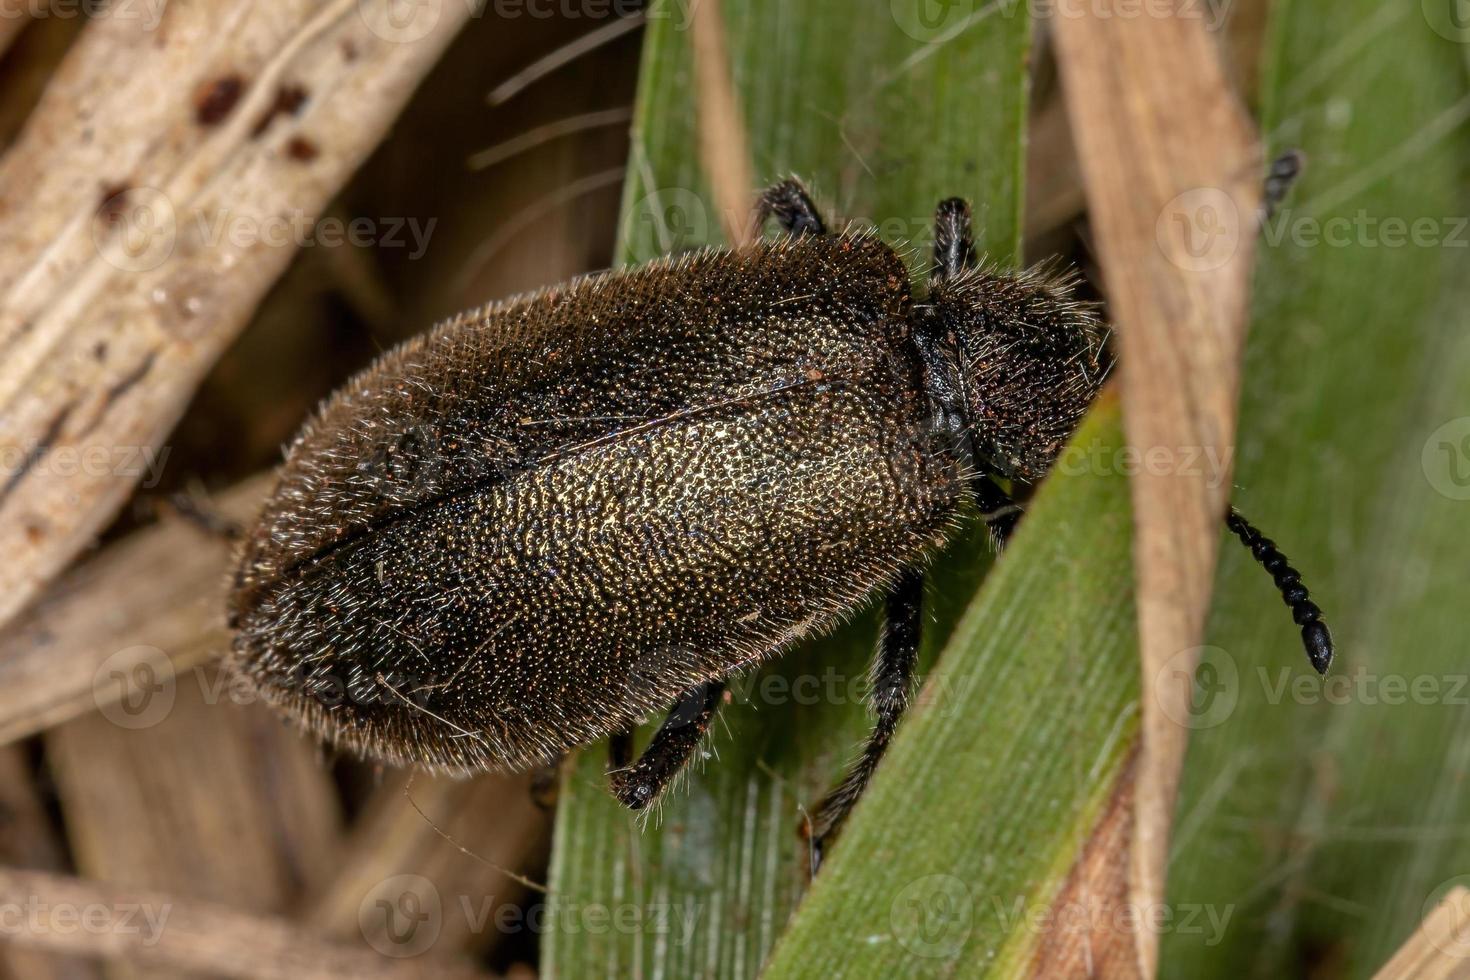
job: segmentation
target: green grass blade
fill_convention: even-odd
[[[860,742],[868,724],[860,699],[877,626],[869,615],[824,640],[803,647],[736,685],[709,744],[715,755],[682,782],[646,828],[605,794],[603,746],[584,751],[564,781],[557,818],[542,969],[547,977],[654,976],[750,977],[759,970],[806,886],[806,856],[796,831],[800,807],[814,805]],[[933,206],[943,197],[962,194],[975,202],[979,244],[1003,262],[1018,255],[1029,24],[1023,10],[976,2],[936,6],[917,0],[878,5],[884,16],[856,16],[849,0],[726,0],[724,6],[736,85],[742,99],[756,175],[766,181],[794,172],[809,182],[830,220],[866,219],[888,240],[915,242],[911,265],[925,265]],[[719,240],[720,224],[698,164],[690,41],[677,2],[650,10],[618,257],[633,263]],[[989,559],[982,534],[963,536],[929,590],[936,618],[929,625],[926,665],[971,597]]]
[[[1307,173],[1261,249],[1244,383],[1235,502],[1280,543],[1329,615],[1340,658],[1325,686],[1301,675],[1268,585],[1246,555],[1226,545],[1208,642],[1216,647],[1219,696],[1234,706],[1194,733],[1185,775],[1170,883],[1171,901],[1232,914],[1223,938],[1177,931],[1163,937],[1164,975],[1190,978],[1299,975],[1368,976],[1384,963],[1448,880],[1470,871],[1470,714],[1465,683],[1464,580],[1470,533],[1470,241],[1464,225],[1470,210],[1470,134],[1464,46],[1441,34],[1453,5],[1276,0],[1263,90],[1264,126],[1273,149],[1300,147],[1310,159]]]
[[[1017,975],[1030,960],[1047,929],[1036,927],[1038,910],[1048,910],[1096,823],[1136,741],[1138,688],[1127,481],[1123,475],[1077,467],[1054,475],[1039,490],[1007,553],[962,619],[878,775],[777,950],[767,978]],[[1123,443],[1115,401],[1108,400],[1082,426],[1073,445],[1113,459]]]

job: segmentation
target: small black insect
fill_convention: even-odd
[[[254,680],[265,697],[320,735],[375,759],[451,771],[516,770],[552,763],[572,748],[612,735],[611,790],[627,807],[647,807],[691,756],[721,700],[726,678],[832,626],[878,595],[887,608],[870,694],[877,719],[865,752],[820,806],[811,830],[818,846],[836,830],[874,771],[907,705],[920,630],[924,567],[967,514],[979,514],[1003,543],[1020,512],[996,479],[1028,483],[1041,478],[1103,381],[1103,329],[1091,306],[1072,300],[1070,280],[1045,273],[1004,274],[977,266],[965,202],[938,205],[934,275],[920,300],[896,251],[868,233],[830,234],[802,187],[788,180],[762,195],[760,218],[776,217],[789,235],[734,250],[715,249],[578,281],[460,315],[386,355],[329,399],[291,445],[276,489],[246,540],[231,599],[234,667]],[[1227,522],[1275,577],[1318,671],[1331,661],[1330,637],[1297,574],[1273,546],[1232,510]],[[637,762],[630,760],[630,731],[642,716],[674,706]]]

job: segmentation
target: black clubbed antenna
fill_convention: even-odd
[[[1270,573],[1287,606],[1291,609],[1294,620],[1301,628],[1304,647],[1313,666],[1321,675],[1326,673],[1333,658],[1333,647],[1330,631],[1321,618],[1321,611],[1310,599],[1308,589],[1301,583],[1299,572],[1293,568],[1271,539],[1265,537],[1232,506],[1226,517],[1227,526],[1251,552],[1254,558]]]

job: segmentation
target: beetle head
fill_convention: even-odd
[[[1095,395],[1106,373],[1104,350],[1106,334],[1094,304],[1074,299],[1077,276],[1045,266],[1024,272],[1004,274],[987,267],[934,281],[928,303],[934,331],[950,348],[977,463],[988,472],[1005,478],[1033,481],[1044,475]]]

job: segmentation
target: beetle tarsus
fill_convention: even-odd
[[[936,280],[955,276],[977,265],[977,257],[973,240],[971,214],[968,203],[961,198],[948,198],[936,207],[935,222],[934,264],[931,276]]]
[[[709,726],[725,690],[725,684],[717,679],[694,686],[680,697],[646,749],[633,765],[617,769],[608,774],[612,794],[625,806],[635,810],[644,809],[657,798],[688,761]]]
[[[807,234],[822,235],[827,234],[827,227],[805,187],[796,178],[788,178],[768,188],[759,197],[756,208],[756,218],[758,227],[774,216],[785,231],[796,236]]]

